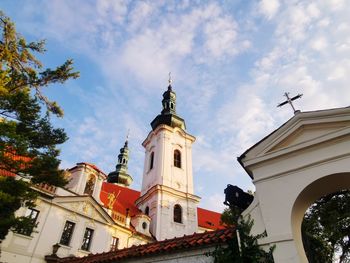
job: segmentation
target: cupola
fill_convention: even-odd
[[[160,125],[164,124],[173,127],[173,128],[178,127],[184,130],[186,129],[185,123],[184,119],[183,119],[176,114],[176,94],[173,90],[171,84],[171,79],[169,79],[169,84],[167,90],[163,93],[163,97],[162,104],[163,108],[161,112],[151,123],[152,129],[154,130]]]
[[[116,170],[108,174],[107,182],[112,183],[114,183],[125,186],[129,186],[132,182],[133,180],[131,176],[127,173],[128,167],[129,152],[128,145],[128,140],[126,140],[124,145],[125,146],[120,149],[120,153],[118,156],[118,162],[116,166]]]

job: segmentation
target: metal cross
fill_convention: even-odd
[[[291,98],[289,97],[289,93],[287,92],[285,92],[284,95],[287,99],[287,100],[277,105],[277,107],[280,107],[288,103],[289,104],[290,104],[294,112],[294,115],[297,111],[298,113],[298,110],[295,110],[295,109],[292,102],[293,101],[302,97],[303,94],[299,94]]]

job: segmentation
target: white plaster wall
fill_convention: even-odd
[[[2,243],[2,247],[1,262],[15,263],[19,262],[23,263],[28,262],[44,262],[44,256],[52,253],[52,244],[59,243],[66,220],[76,223],[72,238],[69,246],[61,246],[57,254],[61,257],[65,257],[72,254],[78,256],[84,256],[90,253],[99,253],[109,251],[112,238],[113,235],[119,238],[119,248],[123,248],[133,243],[130,239],[131,233],[115,226],[111,226],[107,224],[65,209],[49,202],[45,200],[38,202],[37,208],[40,212],[37,222],[39,222],[37,227],[30,237],[10,232]],[[94,229],[90,252],[80,250],[86,226],[87,227]],[[24,214],[24,208],[16,212],[20,215]]]
[[[169,253],[152,256],[147,256],[140,258],[123,260],[123,262],[128,263],[151,263],[155,262],[164,263],[213,263],[214,261],[212,257],[211,256],[209,257],[204,254],[210,251],[211,251],[215,248],[213,247],[197,249],[181,251],[173,253]]]
[[[180,198],[167,193],[160,194],[160,199],[158,202],[159,204],[157,208],[157,211],[159,215],[159,221],[155,223],[159,225],[157,234],[155,233],[157,240],[162,240],[191,234],[197,232],[198,225],[197,216],[197,203],[189,200],[185,198]],[[178,203],[182,209],[182,223],[178,223],[173,220],[174,211],[174,207]]]
[[[156,131],[150,133],[149,137],[145,140],[144,145],[146,150],[145,155],[145,162],[142,186],[141,195],[145,194],[151,187],[157,184],[165,185],[186,193],[193,194],[192,156],[192,144],[194,140],[194,137],[188,135],[184,132],[177,128],[166,127],[166,128],[158,127]],[[181,151],[181,168],[175,167],[174,165],[173,156],[175,148]],[[154,164],[153,169],[149,169],[151,152],[154,152]]]

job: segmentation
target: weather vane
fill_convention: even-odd
[[[302,97],[303,94],[299,94],[291,98],[289,97],[289,93],[287,92],[285,92],[284,95],[287,99],[287,100],[277,105],[277,107],[280,107],[286,104],[290,104],[294,112],[295,115],[297,112],[301,112],[299,110],[295,110],[295,109],[292,102],[293,101]]]
[[[168,82],[170,86],[172,82],[171,73],[172,72],[169,72],[169,77]]]
[[[130,136],[130,127],[127,132],[126,140],[128,141]]]

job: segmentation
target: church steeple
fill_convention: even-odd
[[[173,83],[169,75],[169,84],[167,90],[163,93],[163,97],[162,104],[163,108],[161,112],[151,123],[152,129],[155,130],[159,125],[164,124],[173,127],[173,128],[178,127],[184,130],[186,129],[185,123],[184,119],[183,119],[176,114],[176,93],[173,91],[171,83]]]
[[[128,138],[125,142],[124,147],[121,148],[118,157],[118,162],[116,166],[116,170],[115,171],[108,174],[107,182],[112,183],[116,183],[122,185],[129,186],[132,182],[133,180],[131,176],[127,173],[128,167],[129,154],[128,143]]]
[[[161,112],[161,114],[176,114],[176,96],[175,92],[172,91],[172,87],[170,83],[169,84],[168,89],[163,94],[163,99],[162,101],[163,109]]]

